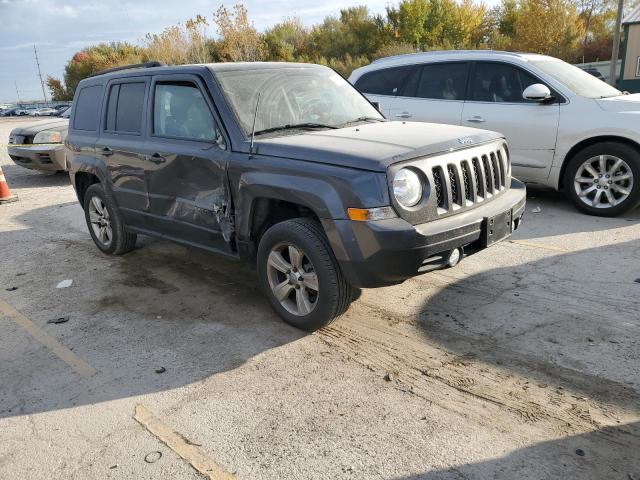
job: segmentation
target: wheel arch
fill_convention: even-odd
[[[565,180],[564,176],[565,176],[568,165],[575,156],[577,154],[584,149],[595,144],[607,142],[614,142],[627,145],[635,149],[640,155],[640,144],[637,142],[626,137],[614,135],[602,135],[600,136],[595,136],[584,139],[572,146],[565,156],[562,164],[558,181],[558,186],[560,190],[564,189]]]

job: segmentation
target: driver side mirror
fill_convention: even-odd
[[[551,92],[549,88],[545,85],[541,84],[532,84],[524,90],[522,95],[525,100],[529,100],[539,102],[543,102],[552,98]]]

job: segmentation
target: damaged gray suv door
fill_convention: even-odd
[[[123,254],[134,248],[137,234],[153,235],[254,263],[260,282],[273,308],[287,322],[310,331],[321,327],[343,314],[360,289],[392,285],[431,270],[453,266],[461,259],[510,236],[519,225],[525,204],[525,186],[513,178],[505,139],[497,133],[461,127],[421,123],[388,121],[361,95],[332,70],[318,65],[278,63],[238,63],[166,67],[147,64],[121,68],[83,80],[77,88],[66,144],[71,181],[84,208],[88,229],[97,247],[106,254]]]

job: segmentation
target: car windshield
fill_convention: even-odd
[[[294,132],[307,129],[337,128],[361,121],[380,121],[384,119],[372,105],[344,79],[328,68],[307,67],[256,70],[240,70],[220,71],[216,74],[225,96],[235,113],[245,134],[251,135],[259,91],[260,97],[257,113],[255,130],[257,134],[272,132]]]
[[[612,97],[622,95],[622,92],[579,68],[559,60],[536,60],[529,62],[534,66],[538,68],[564,85],[578,95],[589,98],[601,98]]]

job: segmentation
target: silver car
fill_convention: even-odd
[[[48,172],[67,171],[65,156],[64,141],[67,135],[70,111],[68,109],[61,117],[47,121],[41,121],[22,127],[18,127],[12,130],[9,137],[8,153],[11,159],[18,165],[30,169]]]

